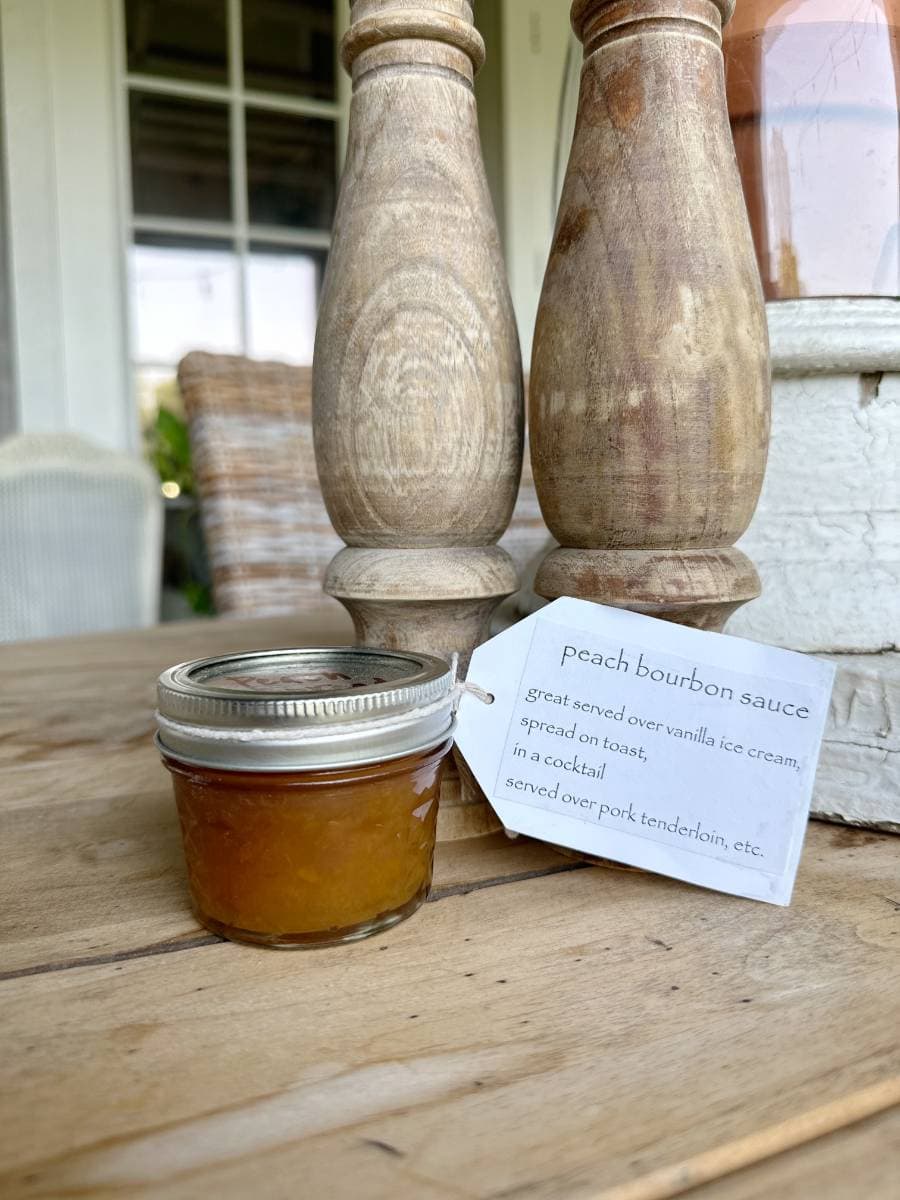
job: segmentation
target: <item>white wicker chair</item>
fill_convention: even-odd
[[[158,621],[162,531],[162,501],[153,471],[137,458],[100,448],[71,433],[18,435],[0,444],[0,642],[123,628],[147,626]]]

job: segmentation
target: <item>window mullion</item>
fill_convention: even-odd
[[[120,218],[119,226],[121,251],[120,269],[125,303],[123,314],[125,361],[122,365],[131,402],[132,412],[137,412],[137,382],[132,367],[136,338],[136,313],[132,285],[130,259],[133,237],[132,152],[129,113],[129,91],[127,83],[125,0],[112,4],[111,35],[113,39],[113,53],[115,88],[114,116],[119,152],[117,167],[117,183]]]
[[[115,16],[119,140],[121,147],[120,193],[122,213],[123,270],[135,241],[143,234],[157,234],[206,240],[227,239],[232,246],[236,273],[238,328],[227,336],[230,344],[236,332],[241,352],[249,355],[252,350],[252,248],[280,250],[293,249],[294,254],[308,252],[318,260],[330,244],[330,232],[322,229],[257,225],[250,224],[247,111],[281,112],[333,122],[337,129],[338,170],[344,156],[350,84],[343,71],[338,68],[334,100],[259,91],[245,86],[243,0],[225,0],[228,76],[216,84],[130,71],[126,51],[125,0],[109,0]],[[131,193],[129,96],[131,92],[155,92],[189,101],[215,103],[227,109],[229,118],[228,144],[230,220],[209,220],[134,213]],[[132,340],[128,354],[132,367],[161,369],[165,364],[138,361],[137,317],[129,270],[128,299],[133,318],[128,324]],[[346,28],[349,10],[346,0],[333,0],[337,41]],[[137,396],[137,374],[130,375]]]
[[[242,353],[249,354],[249,236],[245,108],[243,90],[243,40],[241,0],[228,0],[229,76],[231,98],[230,105],[230,138],[232,214],[235,228],[235,247],[238,258],[239,276],[240,328]]]

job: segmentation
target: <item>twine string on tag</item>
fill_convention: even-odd
[[[474,683],[457,679],[458,671],[459,655],[455,651],[451,657],[450,663],[452,679],[452,687],[454,698],[454,713],[455,713],[464,694],[470,694],[483,703],[489,705],[494,703],[494,694]]]

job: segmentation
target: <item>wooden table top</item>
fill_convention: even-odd
[[[191,918],[170,784],[151,742],[155,677],[174,661],[232,649],[347,640],[346,624],[311,634],[301,619],[257,622],[217,621],[0,649],[0,844],[3,848],[0,917],[0,1193],[5,1197],[321,1198],[329,1200],[648,1200],[689,1192],[699,1200],[808,1197],[894,1200],[900,1192],[900,838],[820,824],[810,826],[793,905],[784,909],[723,896],[647,874],[585,867],[539,844],[494,837],[439,846],[433,898],[414,918],[379,937],[338,949],[283,954],[229,944],[201,930]]]

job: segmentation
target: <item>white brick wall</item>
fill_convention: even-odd
[[[824,655],[837,663],[838,671],[813,804],[816,814],[855,823],[871,824],[900,833],[900,325],[900,300],[812,300],[768,305],[774,376],[772,437],[766,479],[756,516],[740,544],[755,562],[763,580],[763,596],[735,613],[727,633]]]

